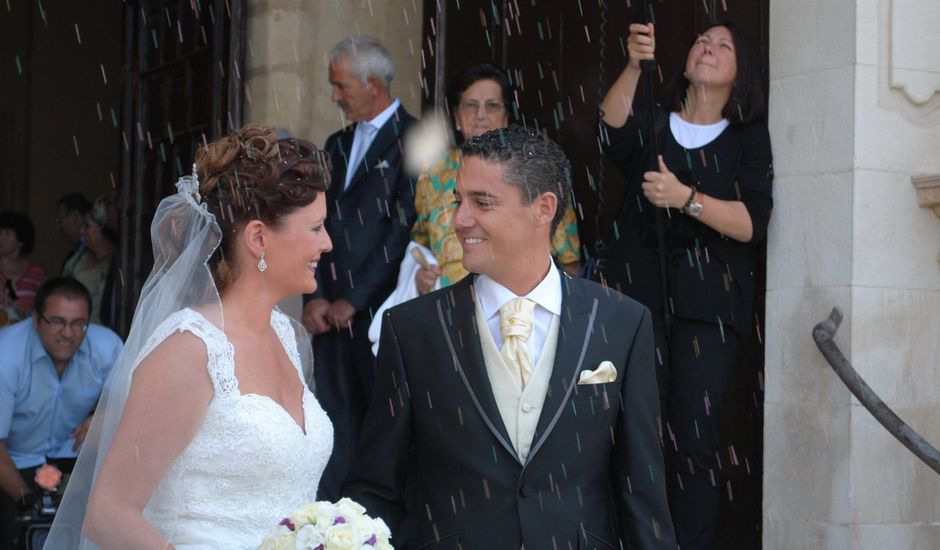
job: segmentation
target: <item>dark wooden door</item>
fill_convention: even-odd
[[[609,232],[609,222],[602,223],[599,231],[590,215],[600,210],[607,221],[623,187],[618,174],[601,168],[597,136],[597,106],[606,88],[619,74],[626,62],[626,29],[636,18],[636,0],[605,0],[425,0],[425,36],[423,52],[425,107],[442,104],[444,86],[463,65],[478,60],[489,60],[508,68],[518,92],[515,108],[517,122],[546,130],[549,136],[559,142],[573,162],[576,198],[580,206],[582,243],[592,252],[595,238]],[[654,79],[657,93],[683,61],[698,30],[711,20],[733,19],[761,50],[766,68],[768,0],[649,0],[657,28],[658,72]],[[636,102],[645,101],[641,93]]]
[[[423,47],[425,107],[442,104],[444,86],[463,65],[478,60],[490,60],[507,68],[518,91],[513,107],[517,122],[543,130],[561,145],[572,162],[576,205],[583,251],[593,256],[596,238],[618,238],[611,221],[623,195],[624,183],[618,171],[600,158],[598,135],[598,105],[608,84],[620,74],[627,60],[625,44],[628,24],[637,20],[635,0],[426,0]],[[721,449],[723,499],[720,549],[760,548],[761,502],[763,345],[757,337],[750,342],[727,407],[724,438]],[[658,72],[653,79],[657,94],[682,64],[698,31],[708,22],[732,19],[761,51],[765,69],[768,57],[768,0],[648,0],[656,27]],[[761,274],[756,322],[762,334],[763,278]],[[643,105],[646,99],[640,92],[633,106]]]
[[[154,211],[162,198],[175,191],[174,185],[179,177],[191,172],[196,147],[241,125],[245,23],[245,2],[241,0],[139,0],[125,5],[125,41],[121,191],[120,299],[120,325],[124,333],[128,330],[140,290],[152,266],[152,251],[149,230]]]

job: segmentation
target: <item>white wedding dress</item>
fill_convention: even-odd
[[[189,331],[205,343],[208,354],[208,369],[215,393],[207,409],[202,426],[191,442],[173,461],[144,511],[144,517],[178,550],[236,549],[256,549],[266,534],[291,512],[315,500],[318,484],[333,447],[333,426],[324,411],[304,383],[303,410],[306,433],[286,410],[267,396],[240,393],[234,370],[234,349],[221,330],[191,308],[173,314],[161,324],[145,345],[139,357],[143,358],[173,332]],[[293,325],[285,315],[276,310],[272,313],[271,324],[303,381],[303,377]]]

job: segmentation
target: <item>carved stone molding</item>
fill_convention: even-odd
[[[940,38],[937,31],[940,26],[940,3],[933,0],[889,0],[890,17],[888,78],[890,87],[901,92],[909,102],[918,107],[923,107],[940,101]]]
[[[940,174],[932,175],[914,175],[911,177],[912,183],[915,186],[918,200],[918,206],[931,209],[939,219],[940,217]]]

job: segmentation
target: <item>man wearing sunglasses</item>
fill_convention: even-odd
[[[17,510],[31,505],[38,496],[35,474],[36,469],[44,464],[75,457],[88,431],[93,412],[106,378],[122,347],[119,336],[105,327],[89,324],[91,298],[87,289],[78,281],[68,278],[57,278],[45,282],[37,292],[33,317],[0,330],[0,490],[0,549],[8,548],[15,529],[14,520]]]

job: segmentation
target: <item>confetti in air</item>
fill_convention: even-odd
[[[429,113],[424,116],[419,124],[405,138],[405,149],[406,153],[405,164],[406,170],[410,173],[416,174],[428,171],[430,167],[442,159],[453,146],[454,140],[448,119],[440,113]]]

